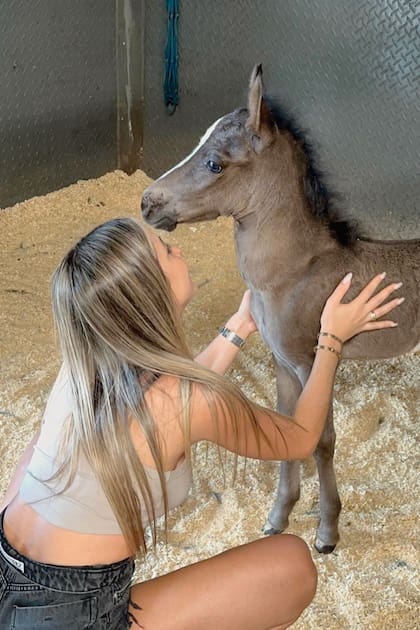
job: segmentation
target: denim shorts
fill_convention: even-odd
[[[0,516],[0,630],[72,630],[93,629],[122,630],[129,628],[128,609],[131,581],[134,570],[134,560],[130,558],[108,565],[82,566],[61,566],[35,562],[20,554],[8,543],[3,530],[4,511]]]

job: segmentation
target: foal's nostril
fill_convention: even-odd
[[[147,193],[145,193],[142,198],[141,204],[141,208],[142,214],[145,219],[147,219],[150,214],[152,210],[152,205],[150,202],[150,195]]]

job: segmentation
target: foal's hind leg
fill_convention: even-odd
[[[331,407],[326,425],[320,439],[314,454],[317,465],[318,471],[320,491],[320,522],[318,527],[315,545],[316,549],[321,553],[331,553],[334,549],[339,538],[338,527],[338,521],[341,508],[341,502],[338,493],[333,463],[334,452],[335,448],[335,431],[333,421],[332,409]]]
[[[300,496],[300,461],[283,461],[279,466],[280,476],[275,501],[269,513],[264,529],[265,534],[270,535],[280,533],[288,527],[289,521],[289,516],[295,504]]]
[[[287,528],[289,521],[289,516],[300,495],[300,461],[283,461],[280,465],[280,477],[278,485],[277,494],[272,508],[269,513],[267,521],[264,527],[264,534],[274,534],[279,533]],[[277,410],[281,413],[290,416],[293,414],[296,402],[302,389],[298,376],[286,367],[280,364],[275,361],[277,389]]]

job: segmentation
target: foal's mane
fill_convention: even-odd
[[[340,243],[345,246],[351,246],[361,235],[356,221],[344,217],[342,211],[337,208],[336,204],[340,199],[340,195],[326,186],[326,174],[315,164],[318,160],[316,152],[310,140],[306,131],[301,128],[292,115],[271,96],[264,96],[265,101],[278,128],[289,132],[300,147],[306,157],[307,168],[303,183],[304,194],[314,215],[324,222],[327,226],[331,235]]]

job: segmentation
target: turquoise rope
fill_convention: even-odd
[[[165,50],[165,68],[164,91],[164,102],[169,114],[172,115],[175,111],[179,101],[178,94],[178,28],[179,6],[178,0],[166,0],[168,18],[167,31],[167,38]]]

